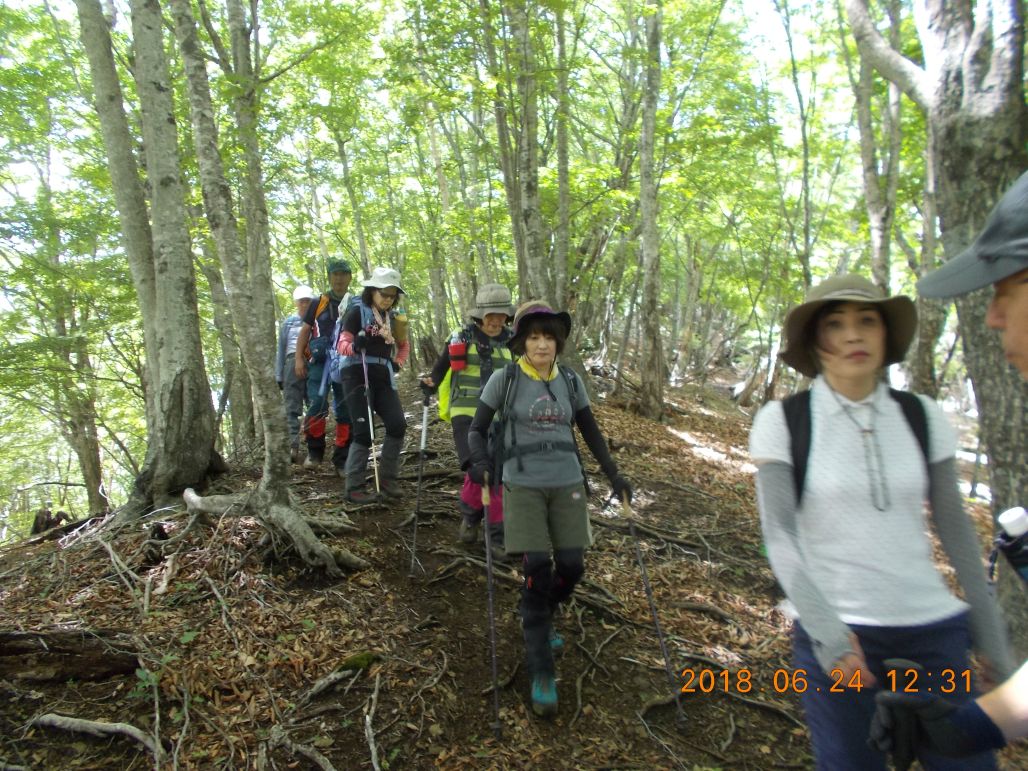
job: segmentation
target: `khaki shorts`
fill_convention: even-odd
[[[549,552],[555,549],[584,548],[590,546],[592,541],[584,484],[580,482],[570,486],[555,488],[536,488],[504,485],[504,549],[510,553],[532,551]]]

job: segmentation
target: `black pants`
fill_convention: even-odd
[[[530,676],[541,675],[554,676],[555,670],[549,639],[552,615],[558,604],[570,598],[575,586],[584,574],[584,548],[555,550],[552,562],[549,554],[545,552],[529,552],[524,555],[523,564],[524,583],[522,588],[520,606],[527,664]]]
[[[363,370],[361,366],[351,366],[344,369],[343,376],[343,384],[347,407],[353,423],[353,441],[367,447],[371,446],[371,428],[367,421],[369,398],[373,412],[383,420],[386,435],[395,439],[403,439],[406,428],[405,416],[397,391],[393,389],[390,373],[384,364],[369,364],[367,368],[369,388],[365,388]]]

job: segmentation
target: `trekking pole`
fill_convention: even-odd
[[[374,443],[375,439],[374,430],[374,422],[371,404],[371,397],[368,372],[365,351],[361,350],[361,355],[365,388],[365,393],[368,412],[368,419],[371,445],[369,449],[373,467],[376,493],[381,493],[378,470],[377,459],[374,452]],[[360,336],[366,335],[364,331],[361,331]]]
[[[677,709],[679,725],[686,723],[686,718],[679,699],[679,690],[676,682],[664,636],[660,623],[646,567],[636,533],[634,519],[627,492],[622,494],[622,512],[628,523],[630,535],[632,539],[636,556],[641,572],[644,587],[665,665],[665,670],[669,685],[674,695],[674,701]]]
[[[488,614],[490,638],[492,684],[494,717],[493,730],[496,740],[501,741],[502,729],[499,714],[498,676],[494,603],[493,566],[491,547],[489,516],[490,501],[489,484],[489,474],[486,473],[482,487],[482,500],[484,511],[485,528],[484,526],[487,580]]]
[[[414,515],[412,542],[411,550],[412,554],[409,577],[414,577],[416,557],[416,545],[418,522],[422,492],[423,470],[426,456],[427,432],[430,398],[430,392],[425,390],[423,404],[423,414],[419,461],[416,500]]]

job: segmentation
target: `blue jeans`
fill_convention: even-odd
[[[887,768],[885,754],[868,746],[867,740],[875,706],[874,697],[879,689],[891,687],[882,663],[887,658],[900,657],[920,663],[933,677],[920,679],[916,686],[921,690],[931,687],[933,694],[939,694],[956,703],[963,703],[974,697],[975,691],[968,692],[966,675],[970,637],[967,613],[930,624],[898,627],[850,626],[857,636],[869,667],[877,680],[876,687],[859,690],[846,688],[841,692],[830,692],[838,677],[833,678],[823,672],[813,653],[810,638],[798,621],[793,630],[793,663],[795,668],[806,670],[807,688],[800,696],[811,738],[817,768],[826,771],[883,771]],[[996,769],[994,755],[989,752],[961,759],[948,759],[925,752],[919,757],[922,767],[934,771]],[[944,669],[953,671],[953,678],[944,681],[939,673]],[[957,685],[951,694],[940,693],[940,685],[950,686]],[[896,688],[902,688],[902,677],[897,677]]]

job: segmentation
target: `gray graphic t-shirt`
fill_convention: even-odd
[[[542,442],[574,443],[572,429],[575,413],[590,405],[584,385],[576,373],[570,372],[577,382],[577,395],[571,392],[565,375],[560,373],[546,384],[527,375],[515,364],[516,378],[510,389],[514,398],[508,416],[505,444],[510,449],[512,435],[516,436],[517,446],[525,447]],[[519,471],[517,458],[511,457],[504,463],[503,482],[514,485],[543,488],[564,487],[583,481],[582,469],[573,450],[545,449],[523,454],[521,461],[523,470]],[[482,392],[481,400],[496,411],[504,400],[504,369],[493,373]]]

